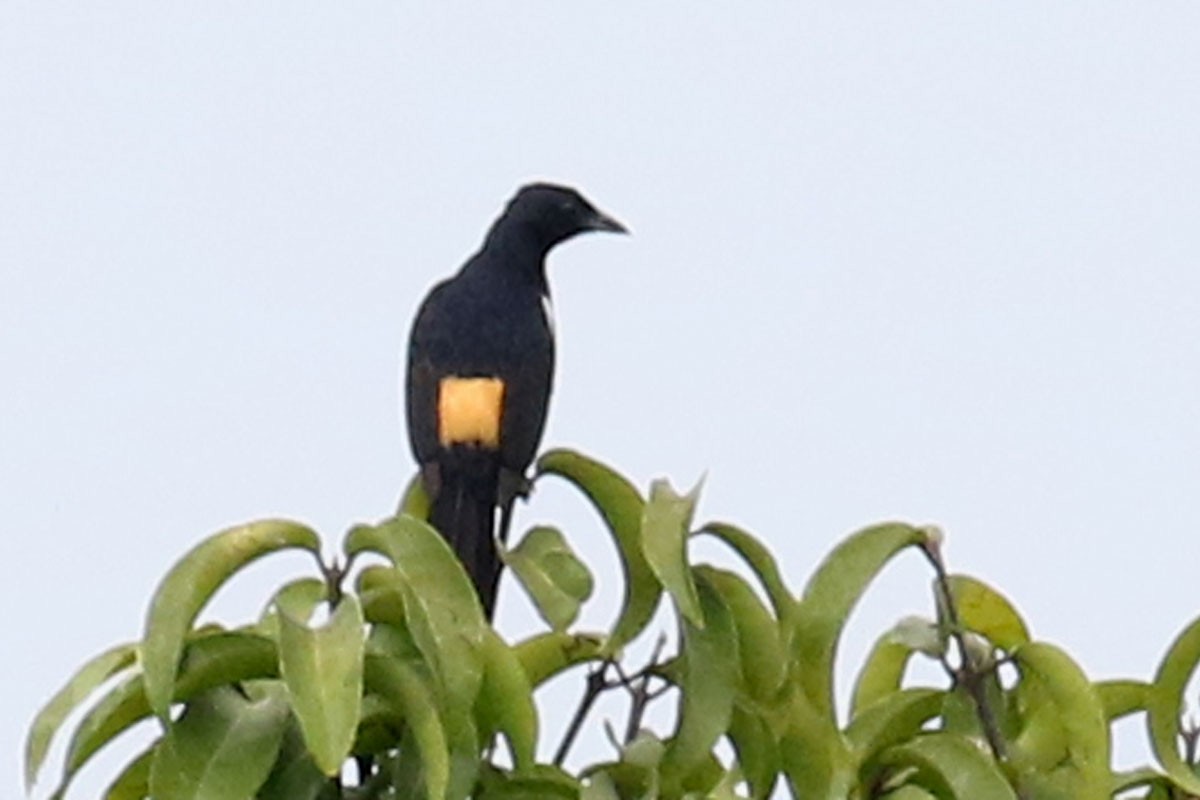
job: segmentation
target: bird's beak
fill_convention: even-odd
[[[628,234],[629,230],[621,223],[615,219],[601,212],[596,211],[588,226],[589,230]]]

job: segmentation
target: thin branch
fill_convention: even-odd
[[[553,759],[554,765],[561,766],[576,738],[587,715],[602,692],[613,687],[606,681],[605,675],[609,667],[613,662],[606,661],[600,666],[592,670],[588,675],[583,696],[581,700]]]
[[[945,612],[951,633],[955,641],[962,662],[958,672],[950,670],[951,674],[963,685],[972,699],[986,739],[994,757],[999,761],[1007,761],[1007,745],[1000,731],[996,714],[987,697],[984,679],[992,671],[978,662],[968,646],[950,587],[947,574],[938,543],[930,541],[921,548],[935,571],[937,584],[944,601]]]
[[[662,652],[666,644],[666,636],[661,634],[656,643],[649,662],[626,687],[631,696],[631,705],[626,727],[625,738],[626,744],[632,742],[640,729],[645,712],[650,702],[656,697],[660,695],[662,691],[652,692],[649,688],[650,679],[655,676],[651,673],[660,663]]]

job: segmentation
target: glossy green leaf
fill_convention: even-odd
[[[687,547],[691,522],[700,488],[700,484],[686,495],[678,495],[666,480],[656,480],[651,485],[650,496],[642,514],[642,548],[647,561],[659,582],[672,598],[679,612],[692,626],[703,627],[705,622],[688,558]]]
[[[698,610],[707,623],[703,628],[683,619],[684,662],[680,685],[681,694],[679,721],[662,761],[661,770],[664,787],[677,787],[708,756],[717,741],[729,728],[736,688],[740,681],[737,633],[731,612],[712,582],[713,568],[700,567],[695,570]]]
[[[360,713],[364,648],[363,620],[359,603],[354,595],[345,595],[325,625],[311,629],[304,619],[297,619],[285,608],[280,608],[279,649],[280,668],[292,707],[317,766],[328,776],[339,772],[352,747]]]
[[[480,652],[487,624],[475,589],[457,557],[441,535],[430,526],[411,517],[391,518],[378,526],[360,526],[350,531],[345,544],[347,556],[370,550],[388,557],[400,581],[406,625],[440,683],[443,702],[457,707],[458,713],[469,714],[481,685],[483,669]]]
[[[277,755],[287,720],[288,707],[282,685],[261,685],[256,700],[249,700],[233,687],[218,687],[190,700],[182,717],[171,725],[154,755],[150,775],[151,793],[156,800],[229,800],[252,797],[268,776]]]
[[[1152,689],[1151,685],[1141,681],[1127,680],[1112,680],[1094,683],[1094,687],[1100,699],[1106,718],[1111,722],[1130,714],[1145,710]]]
[[[529,595],[541,617],[556,631],[564,630],[576,621],[582,605],[591,595],[594,586],[590,571],[575,555],[558,529],[545,526],[538,526],[530,530],[518,545],[510,550],[501,550],[501,557]]]
[[[880,764],[894,770],[915,769],[915,775],[909,782],[928,788],[936,797],[957,800],[1018,800],[1016,795],[995,763],[980,748],[964,737],[946,733],[931,733],[889,749],[880,757]]]
[[[1146,701],[1147,722],[1154,753],[1167,775],[1183,789],[1192,794],[1200,794],[1200,779],[1180,755],[1178,748],[1178,737],[1184,706],[1184,693],[1200,659],[1200,618],[1187,626],[1172,643],[1159,666]]]
[[[663,590],[642,551],[642,519],[645,502],[638,491],[624,478],[610,468],[577,452],[558,448],[543,454],[535,465],[538,476],[553,475],[566,479],[580,489],[600,513],[615,541],[625,579],[622,605],[605,647],[607,655],[615,654],[642,632],[653,617]]]
[[[796,601],[787,587],[775,559],[763,543],[748,532],[732,524],[719,522],[709,522],[697,533],[711,535],[721,540],[737,553],[747,564],[761,583],[771,602],[776,618],[780,620],[787,620],[795,609]]]
[[[103,796],[104,800],[145,800],[150,797],[150,788],[149,783],[151,766],[155,751],[159,743],[156,741],[152,746],[145,750],[128,764],[107,788]]]
[[[424,787],[424,796],[431,800],[441,800],[446,797],[450,778],[450,762],[449,747],[435,699],[437,694],[434,680],[424,665],[413,661],[372,655],[366,658],[364,667],[367,684],[382,697],[389,699],[404,720],[420,759],[419,776]]]
[[[1078,665],[1059,648],[1043,642],[1030,642],[1014,649],[1012,654],[1021,672],[1022,681],[1035,681],[1044,692],[1045,699],[1056,711],[1056,717],[1064,735],[1068,763],[1057,767],[1062,779],[1069,784],[1073,796],[1082,800],[1089,798],[1107,798],[1110,783],[1109,766],[1109,730],[1103,707],[1094,688]]]
[[[26,791],[31,789],[53,738],[65,719],[98,688],[112,677],[130,668],[136,661],[136,645],[123,643],[96,656],[83,665],[51,699],[42,707],[31,724],[26,743],[24,765]]]
[[[794,645],[799,681],[812,706],[831,721],[835,719],[833,703],[834,675],[833,669],[841,633],[851,612],[871,582],[888,561],[902,550],[925,542],[926,534],[922,529],[900,523],[888,523],[867,528],[846,539],[829,554],[808,582],[797,615]]]
[[[280,550],[298,548],[319,555],[320,544],[316,533],[305,525],[285,520],[266,520],[225,530],[201,542],[172,567],[155,592],[147,618],[141,655],[147,695],[152,709],[161,719],[166,720],[180,656],[188,633],[196,617],[219,587],[239,570],[261,557]]]
[[[1008,599],[990,586],[970,576],[958,574],[948,576],[947,581],[954,600],[959,620],[964,628],[983,635],[997,647],[1007,651],[1029,641],[1030,637],[1025,622]]]
[[[731,613],[737,635],[742,689],[749,697],[764,705],[773,704],[787,676],[788,660],[780,638],[779,625],[748,583],[736,573],[709,567],[701,567],[705,576]]]
[[[551,678],[572,667],[603,658],[606,649],[605,640],[595,634],[570,634],[562,632],[551,632],[536,635],[516,644],[513,649],[526,674],[530,685],[535,688]]]
[[[514,650],[497,633],[488,629],[484,643],[484,679],[476,706],[476,713],[481,730],[489,734],[494,731],[502,732],[509,743],[516,767],[523,770],[533,768],[538,732],[538,717],[528,676]]]
[[[184,701],[199,693],[217,686],[250,679],[275,677],[277,673],[276,647],[269,639],[248,633],[229,632],[203,636],[187,644],[180,666],[173,701]],[[145,691],[143,674],[134,674],[121,681],[104,695],[89,709],[76,727],[68,746],[63,776],[58,792],[63,793],[76,772],[101,748],[131,726],[151,713]]]

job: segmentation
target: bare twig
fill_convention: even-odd
[[[625,686],[631,697],[631,705],[625,733],[625,744],[632,742],[640,729],[646,709],[651,701],[662,692],[651,692],[649,685],[655,668],[659,666],[662,653],[666,644],[666,636],[661,634],[656,643],[648,664],[633,679],[625,681]]]
[[[606,661],[598,667],[592,670],[588,675],[583,696],[555,754],[553,762],[556,766],[561,766],[575,740],[588,713],[601,693],[607,689],[612,688],[605,678],[606,672],[613,662]]]

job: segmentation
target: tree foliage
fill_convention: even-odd
[[[607,632],[580,631],[575,624],[593,579],[556,528],[535,527],[503,557],[546,623],[546,631],[509,643],[489,626],[466,574],[442,538],[422,520],[427,504],[415,481],[395,518],[353,528],[341,542],[341,559],[324,563],[318,534],[295,521],[267,520],[223,531],[200,543],[168,572],[153,596],[141,641],[112,648],[87,662],[45,706],[31,725],[24,762],[31,788],[55,736],[74,710],[85,707],[70,735],[56,797],[62,797],[83,765],[138,721],[157,716],[160,735],[115,777],[105,795],[109,800],[419,798],[533,799],[766,798],[780,791],[803,799],[1086,800],[1117,795],[1162,800],[1199,795],[1195,729],[1181,729],[1184,692],[1200,658],[1200,619],[1188,626],[1168,650],[1152,682],[1091,680],[1063,649],[1034,638],[1012,602],[980,580],[945,570],[938,531],[895,522],[874,526],[847,537],[824,559],[799,593],[787,586],[769,549],[734,524],[693,522],[697,491],[682,496],[660,480],[644,495],[611,469],[576,452],[559,450],[541,457],[537,473],[567,480],[592,502],[610,533],[624,574],[622,601]],[[923,552],[931,566],[933,594],[930,618],[905,618],[881,635],[859,668],[847,710],[835,707],[834,674],[839,641],[851,611],[876,577],[898,553]],[[212,594],[249,563],[289,548],[311,552],[318,570],[278,588],[260,619],[235,628],[196,624]],[[630,694],[630,712],[610,759],[571,774],[561,766],[596,697],[612,688]],[[555,675],[587,664],[583,698],[553,756],[541,741],[536,689]],[[1110,752],[1112,723],[1144,712],[1157,765],[1115,773]],[[626,647],[644,635],[665,596],[679,628],[670,653],[661,638],[648,664],[626,664]],[[746,566],[739,573],[691,559],[690,544],[708,536],[729,548]],[[670,730],[653,730],[644,711],[667,687],[679,690],[679,701]],[[941,685],[914,685],[908,673],[914,658],[942,665]]]

